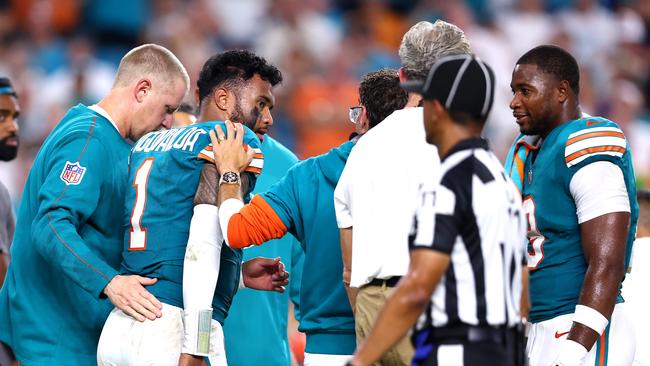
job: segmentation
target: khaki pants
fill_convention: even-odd
[[[385,303],[387,299],[393,292],[393,288],[384,286],[364,286],[359,289],[356,300],[355,318],[356,326],[356,339],[358,345],[366,338],[375,322],[381,309]],[[414,351],[410,340],[407,335],[394,347],[387,352],[374,366],[409,366],[413,357]]]

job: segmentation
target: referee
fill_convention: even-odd
[[[455,55],[442,58],[432,66],[426,81],[401,84],[406,90],[422,94],[424,101],[424,121],[427,142],[437,145],[441,160],[441,173],[438,180],[422,187],[420,203],[410,244],[411,258],[409,270],[383,308],[375,325],[350,362],[351,366],[370,365],[403,336],[412,325],[416,324],[412,339],[416,350],[412,365],[472,366],[477,365],[523,365],[520,307],[526,226],[518,192],[503,172],[503,168],[480,135],[492,103],[494,92],[494,74],[489,66],[472,55]],[[401,179],[397,170],[392,179]]]

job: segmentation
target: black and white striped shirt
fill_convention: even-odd
[[[486,326],[515,325],[519,320],[519,313],[521,289],[521,275],[526,239],[526,226],[520,196],[513,182],[507,178],[499,161],[489,149],[486,141],[481,139],[468,139],[457,144],[442,161],[439,180],[421,188],[421,201],[410,242],[411,250],[424,248],[439,251],[450,255],[449,267],[434,291],[429,306],[416,325],[417,330],[432,326],[437,327],[461,325]]]

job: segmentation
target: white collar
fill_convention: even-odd
[[[88,107],[88,108],[94,111],[99,114],[105,118],[114,126],[118,133],[120,133],[119,129],[117,125],[113,119],[110,116],[106,110],[101,107],[97,104],[94,104]]]

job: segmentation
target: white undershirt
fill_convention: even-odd
[[[605,214],[616,212],[630,212],[630,204],[627,189],[622,171],[617,165],[607,161],[599,161],[587,165],[583,167],[575,173],[570,182],[570,190],[576,205],[576,213],[580,224]]]

